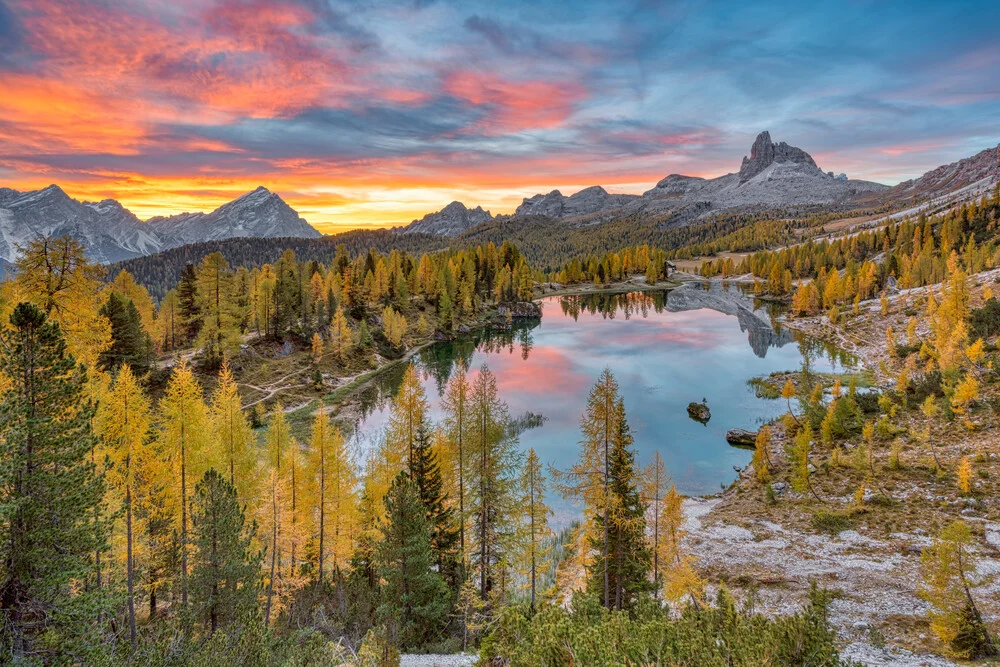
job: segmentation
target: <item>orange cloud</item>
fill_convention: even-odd
[[[453,72],[445,77],[443,91],[485,109],[488,116],[479,124],[486,133],[500,133],[552,128],[563,124],[571,114],[574,104],[585,98],[586,92],[582,86],[570,83],[559,83],[540,80],[520,81],[505,79],[493,74],[465,70]]]

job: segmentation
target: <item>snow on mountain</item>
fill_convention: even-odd
[[[479,224],[493,220],[493,216],[480,206],[470,210],[461,202],[453,201],[441,210],[433,213],[428,214],[419,220],[415,220],[399,231],[404,234],[415,233],[425,233],[451,237],[459,234]]]
[[[68,235],[83,242],[88,257],[100,263],[110,263],[149,254],[193,242],[239,237],[317,237],[322,236],[278,196],[261,187],[209,213],[192,213],[156,218],[143,222],[117,201],[110,199],[95,203],[72,200],[59,186],[51,185],[41,190],[23,193],[7,188],[0,188],[0,262],[13,263],[19,247],[36,237]]]

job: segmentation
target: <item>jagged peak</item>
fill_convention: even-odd
[[[774,163],[791,163],[806,164],[818,169],[818,167],[813,159],[806,151],[790,145],[785,142],[773,143],[769,131],[765,130],[758,134],[751,148],[750,156],[743,159],[739,173],[740,183],[746,182]]]

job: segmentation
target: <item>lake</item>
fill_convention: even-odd
[[[542,320],[518,321],[510,328],[487,329],[427,348],[414,358],[436,422],[442,418],[440,395],[456,364],[464,364],[474,375],[484,363],[496,374],[500,392],[514,418],[529,413],[542,414],[545,423],[520,434],[520,449],[534,448],[543,462],[565,470],[577,458],[580,420],[589,391],[604,367],[611,367],[621,388],[640,463],[645,466],[653,451],[659,451],[682,495],[712,494],[735,480],[734,466],[746,466],[753,452],[728,446],[724,433],[733,427],[753,430],[787,410],[785,401],[758,398],[747,380],[770,372],[799,369],[807,358],[814,371],[833,372],[853,363],[846,357],[773,324],[776,312],[738,289],[715,282],[707,285],[690,283],[669,292],[642,292],[542,298]],[[361,393],[362,417],[351,440],[362,456],[382,434],[388,419],[389,404],[405,369],[400,365],[387,371]],[[687,404],[705,398],[713,416],[706,425],[688,417]],[[558,499],[550,498],[558,523],[565,523],[577,511]]]

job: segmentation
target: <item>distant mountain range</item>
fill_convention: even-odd
[[[566,197],[557,190],[525,199],[512,215],[494,215],[481,207],[469,208],[458,201],[394,231],[394,235],[427,236],[420,244],[470,237],[469,230],[488,230],[487,236],[507,235],[538,224],[583,228],[615,220],[669,219],[668,227],[683,227],[721,213],[783,211],[789,215],[852,210],[915,210],[918,205],[938,210],[987,192],[1000,178],[1000,146],[988,149],[976,155],[933,170],[918,178],[892,187],[822,171],[808,152],[783,142],[773,143],[769,132],[761,132],[737,171],[712,179],[670,174],[641,195],[608,193],[602,186],[592,186]],[[67,234],[84,242],[88,256],[99,263],[114,263],[192,244],[242,238],[317,238],[322,235],[277,195],[262,186],[209,213],[187,213],[142,221],[115,200],[109,199],[96,203],[76,201],[54,184],[41,190],[24,193],[0,187],[0,271],[16,258],[17,247],[34,237]]]
[[[893,203],[901,205],[943,196],[962,189],[978,192],[1000,180],[1000,146],[952,164],[940,167],[915,180],[892,187],[822,171],[808,152],[783,142],[774,143],[766,130],[758,135],[748,155],[744,157],[739,171],[710,179],[674,174],[669,175],[641,195],[608,193],[602,186],[591,186],[567,197],[557,190],[525,199],[512,216],[492,216],[481,208],[469,209],[460,202],[452,202],[443,210],[414,221],[400,231],[404,233],[424,233],[455,236],[491,220],[538,216],[580,224],[595,224],[629,216],[677,214],[681,222],[691,222],[720,212],[737,210],[760,211],[779,209],[800,209],[816,211],[844,210]]]
[[[109,199],[96,203],[79,201],[69,197],[59,186],[51,185],[41,190],[23,193],[7,188],[0,188],[0,263],[13,263],[18,247],[34,237],[68,235],[84,243],[88,257],[100,263],[110,263],[155,253],[191,243],[241,237],[291,237],[314,238],[322,236],[277,195],[262,186],[208,213],[187,213],[165,217],[155,217],[143,222],[117,201]]]

